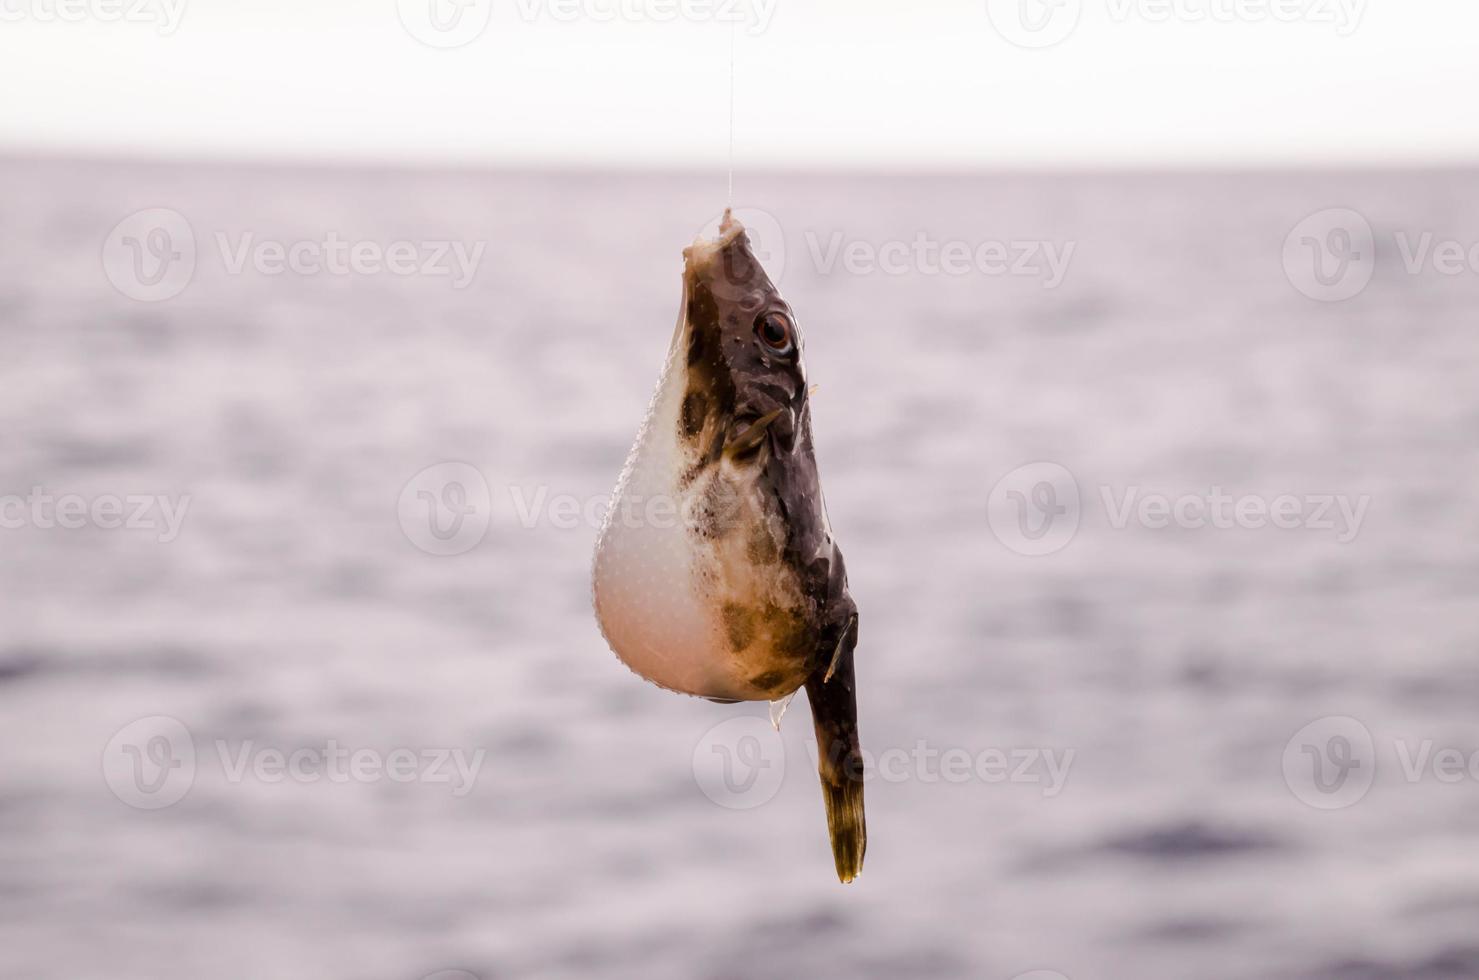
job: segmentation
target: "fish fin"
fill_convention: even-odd
[[[786,410],[782,408],[771,412],[759,418],[746,428],[744,432],[732,439],[726,444],[723,450],[724,455],[731,458],[745,453],[759,445],[769,427]]]
[[[830,662],[823,678],[823,684],[831,681],[845,650],[850,653],[856,641],[855,631],[857,620],[856,614],[850,618],[847,629],[843,633],[834,651]]]
[[[810,386],[808,394],[810,398],[814,398],[819,390],[820,386],[819,384],[814,384]]]
[[[774,729],[779,733],[782,720],[796,692],[794,691],[780,699],[769,701],[769,716]]]
[[[835,866],[840,882],[849,883],[861,873],[867,842],[864,803],[863,765],[858,734],[853,653],[857,636],[855,618],[846,629],[832,668],[825,675],[820,669],[809,678],[806,685],[818,743],[818,764]]]

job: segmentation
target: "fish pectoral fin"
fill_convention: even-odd
[[[782,408],[773,411],[757,419],[741,433],[730,440],[724,447],[723,454],[731,459],[744,454],[757,447],[764,438],[770,425],[778,419],[786,409]]]
[[[823,683],[829,683],[832,679],[845,652],[850,652],[857,641],[855,633],[858,617],[854,614],[850,619],[837,644],[828,667],[823,678]]]
[[[782,721],[792,700],[797,692],[793,691],[781,699],[769,701],[769,718],[776,733],[780,731]]]
[[[840,881],[850,883],[861,873],[867,841],[864,809],[864,769],[858,733],[853,652],[856,640],[855,621],[843,635],[843,642],[826,676],[819,669],[806,683],[818,745],[818,764],[835,867]]]

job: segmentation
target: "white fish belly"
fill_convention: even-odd
[[[593,592],[597,620],[611,648],[630,669],[658,685],[687,694],[710,697],[743,698],[743,686],[712,601],[704,597],[693,544],[683,518],[679,476],[688,464],[678,438],[679,417],[686,388],[686,332],[680,328],[646,419],[626,463],[598,541],[593,565]]]

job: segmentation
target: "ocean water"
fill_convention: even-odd
[[[5,329],[0,498],[0,975],[28,980],[238,978],[383,980],[614,977],[714,980],[766,977],[1430,980],[1479,976],[1479,614],[1479,520],[1466,489],[1479,482],[1479,271],[1407,267],[1419,242],[1479,243],[1472,172],[896,177],[739,175],[737,204],[769,215],[768,258],[805,331],[820,469],[862,617],[858,667],[862,741],[880,765],[868,784],[870,847],[862,879],[840,887],[831,869],[803,699],[768,741],[764,705],[722,706],[663,693],[631,676],[606,648],[590,615],[588,567],[598,519],[655,383],[678,303],[680,250],[723,205],[723,176],[492,174],[12,159],[0,163],[0,324]],[[1115,518],[1126,499],[1204,500],[1215,492],[1248,501],[1300,500],[1300,527]],[[278,270],[271,243],[324,245],[330,242],[409,244],[415,272]],[[1373,240],[1316,232],[1337,272],[1373,272],[1360,295],[1325,303],[1349,278],[1309,286],[1297,224],[1329,208],[1355,209]],[[53,526],[22,500],[37,488],[56,497],[154,502],[133,528],[90,511],[80,527]],[[189,226],[194,274],[155,282],[149,263],[185,247],[126,217],[168,208]],[[329,772],[332,745],[376,759],[410,752],[413,778]],[[1061,517],[1076,489],[1077,533],[1038,535],[1027,501]],[[479,250],[467,283],[437,253],[438,241]],[[1017,257],[1018,275],[973,256],[992,241]],[[1037,265],[1047,245],[1070,257],[1056,283]],[[430,533],[427,487],[454,521]],[[459,783],[451,758],[479,764]],[[946,246],[965,269],[936,268]]]

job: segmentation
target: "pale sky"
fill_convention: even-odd
[[[1221,167],[1464,163],[1479,160],[1473,96],[1479,89],[1479,7],[1468,0],[579,0],[0,0],[0,152],[121,152],[146,155],[681,168],[722,166],[729,153],[729,25],[719,17],[736,11],[736,154],[739,168],[965,169],[975,167]],[[145,19],[106,22],[119,9]]]

